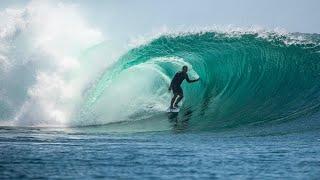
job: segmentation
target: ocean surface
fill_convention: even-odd
[[[320,34],[293,33],[271,30],[243,28],[211,29],[166,32],[150,37],[146,37],[141,41],[120,50],[116,43],[104,42],[97,31],[79,26],[81,33],[75,33],[69,29],[54,29],[46,24],[47,20],[33,8],[22,11],[10,11],[4,12],[9,22],[0,26],[0,179],[25,178],[116,178],[131,179],[152,178],[173,179],[177,178],[268,179],[319,179],[320,155]],[[184,97],[179,113],[166,113],[171,97],[168,87],[173,76],[184,64],[189,67],[189,75],[191,79],[200,77],[200,81],[192,84],[183,83]]]
[[[21,128],[1,127],[0,132],[0,179],[33,179],[46,178],[58,179],[62,178],[75,179],[93,179],[97,178],[114,179],[235,179],[318,179],[320,175],[320,160],[319,156],[320,150],[320,135],[319,130],[297,133],[288,133],[260,134],[250,135],[233,131],[220,133],[204,132],[184,132],[180,130],[175,130],[167,132],[137,133],[104,133],[100,131],[96,132],[96,128],[72,129]]]

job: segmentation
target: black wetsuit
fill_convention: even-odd
[[[173,94],[176,94],[180,96],[183,96],[183,91],[181,87],[182,82],[186,79],[188,83],[189,82],[193,82],[193,80],[190,80],[187,73],[186,73],[182,71],[177,73],[176,73],[174,77],[171,82],[170,86],[173,92]]]

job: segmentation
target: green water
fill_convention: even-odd
[[[160,121],[167,118],[161,113],[168,105],[170,98],[167,89],[169,83],[175,72],[179,71],[182,65],[188,65],[192,70],[188,72],[192,78],[201,77],[201,82],[192,84],[183,84],[185,99],[181,108],[178,118],[189,121],[189,130],[213,130],[251,125],[286,122],[301,118],[305,119],[319,112],[320,58],[319,35],[283,35],[268,33],[263,35],[256,33],[247,33],[232,35],[226,33],[208,32],[171,35],[164,35],[129,51],[125,54],[112,66],[107,69],[104,73],[86,93],[86,99],[81,106],[81,110],[76,118],[75,125],[82,118],[81,124],[90,125],[113,123],[118,121],[132,121],[150,119],[156,119]],[[112,121],[108,118],[115,110],[119,110]],[[128,113],[128,116],[117,116]],[[126,113],[120,110],[124,108]]]

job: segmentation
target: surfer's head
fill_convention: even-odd
[[[182,71],[186,73],[188,71],[188,67],[187,66],[183,66],[182,69]]]

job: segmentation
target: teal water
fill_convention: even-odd
[[[110,44],[101,43],[82,51],[75,66],[67,71],[62,71],[52,58],[49,65],[35,61],[47,56],[34,53],[26,57],[36,60],[20,63],[24,59],[17,49],[9,50],[8,57],[16,62],[7,67],[1,64],[0,69],[0,179],[68,178],[73,179],[83,178],[88,179],[100,178],[121,179],[149,179],[153,178],[166,179],[193,179],[197,178],[220,179],[318,179],[320,164],[319,154],[320,150],[319,92],[320,84],[320,36],[316,34],[281,34],[273,32],[226,32],[204,31],[200,32],[177,33],[161,35],[131,49],[121,55],[112,65],[95,72],[102,65],[94,62],[101,57],[108,59]],[[190,84],[182,84],[185,96],[179,114],[166,114],[171,95],[167,90],[172,76],[184,65],[190,66],[189,74],[191,78],[201,77],[201,82]],[[17,44],[21,43],[21,37],[9,41]]]
[[[240,34],[209,32],[164,35],[127,52],[112,66],[105,71],[85,93],[85,100],[80,106],[80,112],[76,113],[74,125],[93,125],[111,123],[128,120],[133,121],[151,119],[161,120],[166,119],[162,112],[167,107],[170,100],[170,95],[167,90],[169,83],[174,74],[181,69],[182,65],[187,65],[192,69],[189,73],[192,78],[201,77],[201,82],[190,85],[186,83],[183,86],[185,98],[178,117],[189,121],[189,129],[210,131],[256,124],[281,123],[291,121],[296,119],[309,117],[318,113],[319,109],[320,65],[320,56],[319,35],[298,34],[284,35],[273,33],[262,34],[249,32]],[[115,118],[109,120],[111,113]],[[156,130],[168,130],[166,128]],[[154,126],[150,125],[151,130]],[[112,102],[112,106],[108,105]]]

